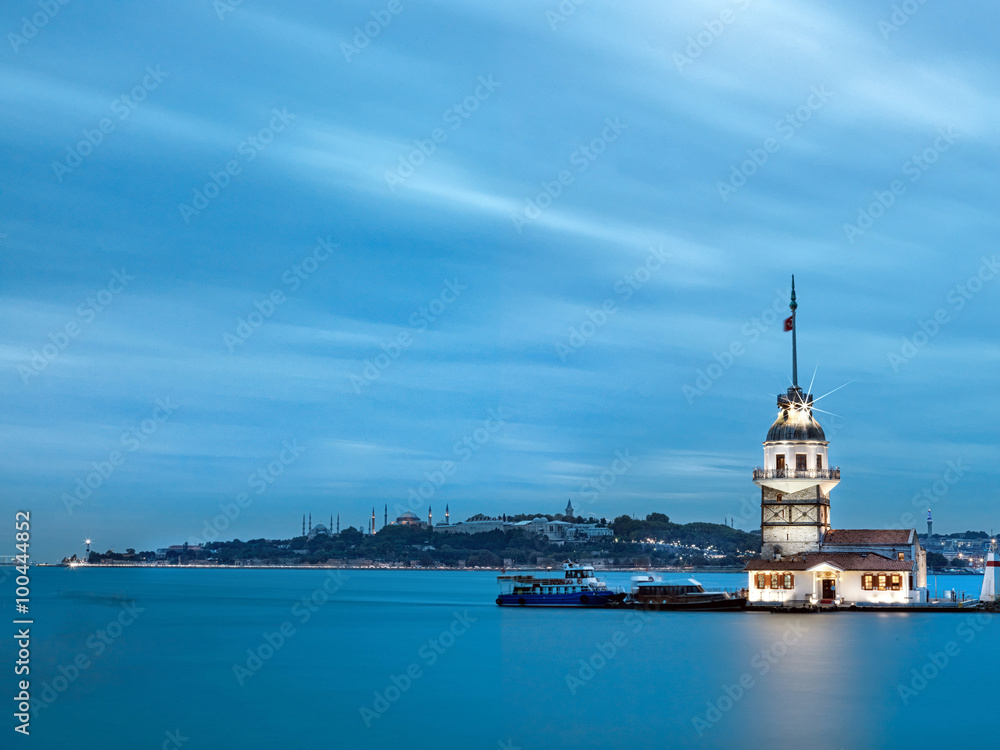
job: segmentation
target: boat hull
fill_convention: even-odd
[[[675,601],[655,599],[632,598],[629,604],[638,609],[661,611],[737,611],[745,609],[747,605],[747,598],[739,597],[732,598],[707,599],[700,601]]]
[[[619,604],[624,600],[625,594],[608,591],[598,591],[594,592],[547,594],[501,594],[496,601],[499,606],[562,607],[602,608]]]

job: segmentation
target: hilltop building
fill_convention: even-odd
[[[797,378],[796,323],[797,307],[793,277],[790,309],[792,313],[784,328],[792,333],[792,386],[776,400],[779,412],[764,441],[764,466],[753,470],[753,481],[761,490],[761,559],[749,561],[744,570],[749,574],[750,603],[786,603],[822,605],[863,604],[908,604],[926,602],[926,556],[915,530],[837,529],[832,527],[830,491],[840,482],[840,469],[830,467],[827,436],[813,414],[815,398],[799,387]]]
[[[556,543],[579,542],[614,536],[611,528],[594,524],[577,523],[559,520],[548,520],[544,516],[512,523],[504,516],[499,517],[464,521],[453,524],[438,524],[434,530],[449,533],[475,534],[498,530],[521,529],[528,533],[536,534]],[[571,502],[567,504],[566,516],[574,516]]]
[[[319,524],[313,526],[310,512],[307,529],[306,522],[306,516],[303,514],[302,529],[302,535],[310,541],[318,536],[332,536],[333,520],[333,516],[330,517],[330,526]],[[338,516],[338,534],[339,532],[339,514]]]
[[[412,511],[407,510],[398,516],[392,525],[405,526],[411,526],[421,528],[431,528],[431,516],[429,510],[428,517],[428,521],[424,522]]]

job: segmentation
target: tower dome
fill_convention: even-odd
[[[825,434],[822,428],[813,415],[811,406],[813,399],[812,394],[804,394],[794,389],[789,389],[790,397],[780,399],[778,404],[781,408],[781,412],[768,431],[765,442],[804,441],[826,441]]]

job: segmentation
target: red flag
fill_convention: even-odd
[[[792,331],[794,326],[794,316],[789,316],[784,322],[784,331],[787,332]]]

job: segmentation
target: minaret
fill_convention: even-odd
[[[985,566],[985,570],[980,599],[983,602],[996,602],[996,575],[1000,566],[1000,555],[998,555],[998,547],[996,538],[992,538]]]
[[[928,538],[929,540],[933,533],[933,523],[931,509],[928,509],[927,518],[927,533]]]
[[[310,534],[312,530],[311,513],[309,515],[309,522],[308,527]]]
[[[337,534],[341,533],[340,532],[340,521],[339,512],[337,515],[336,528]]]
[[[433,528],[432,517],[432,508],[429,504],[428,511],[428,525],[432,530]]]
[[[383,528],[385,528],[388,524],[387,508],[387,504],[385,504],[384,513],[384,523]]]
[[[303,514],[302,525],[302,536],[305,536],[306,534],[305,526],[306,522],[305,514]]]
[[[372,509],[371,520],[371,534],[374,535],[375,533],[376,516],[375,515],[375,508],[374,505]]]
[[[446,504],[445,521],[445,525],[450,525],[450,513],[449,506],[450,505]]]
[[[332,530],[333,528],[333,515],[331,514],[330,520],[330,524],[328,528],[328,529]]]
[[[785,327],[793,333],[792,360],[792,387],[777,398],[779,413],[764,442],[764,466],[753,470],[753,481],[761,490],[762,558],[767,559],[817,551],[830,527],[830,490],[840,482],[840,468],[830,468],[827,453],[828,443],[822,428],[813,416],[813,396],[802,391],[797,382],[796,301],[793,277],[790,307],[792,314]]]
[[[570,517],[575,515],[571,500],[569,500],[565,511],[565,515]]]

